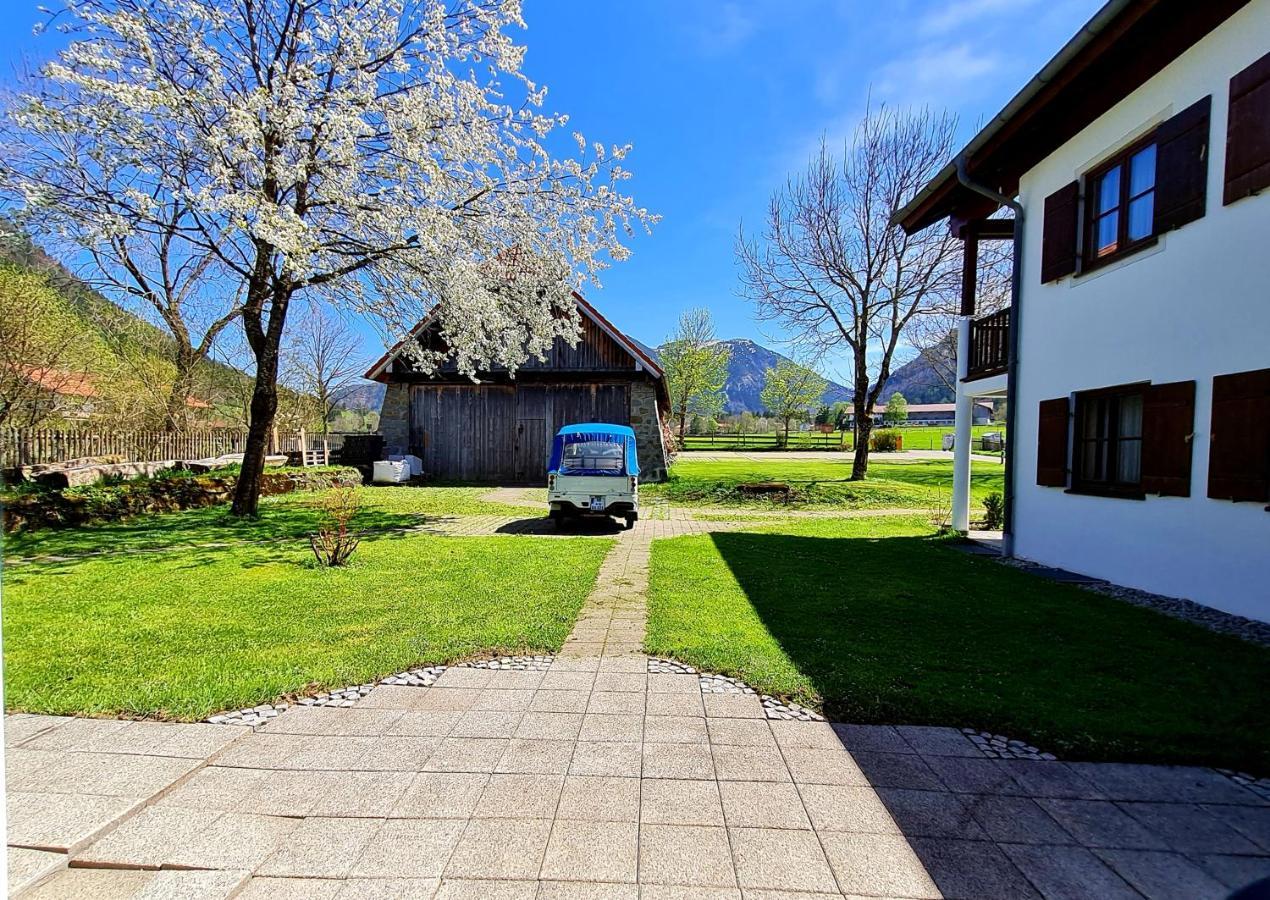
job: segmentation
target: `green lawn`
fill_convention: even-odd
[[[910,519],[816,520],[759,532],[720,533],[658,541],[653,547],[647,650],[744,679],[760,690],[806,702],[822,702],[834,718],[851,722],[936,724],[987,729],[1027,740],[1067,758],[1134,760],[1222,765],[1263,773],[1270,772],[1270,709],[1265,692],[1270,680],[1270,651],[1093,593],[1057,584],[955,550],[917,517]]]
[[[790,433],[788,447],[780,447],[783,435],[776,432],[753,434],[720,433],[715,435],[686,435],[683,449],[688,452],[699,451],[740,450],[773,451],[782,449],[797,450],[848,450],[852,445],[852,433],[833,432],[827,435],[816,431]],[[942,435],[954,432],[953,426],[906,426],[897,429],[903,437],[905,450],[942,450]],[[986,432],[1005,433],[1004,424],[971,426],[973,439],[980,439]]]
[[[102,550],[151,549],[217,543],[304,537],[316,530],[321,515],[318,504],[320,492],[300,492],[261,499],[259,518],[241,521],[230,515],[226,505],[137,518],[127,521],[69,529],[43,529],[4,537],[5,556],[74,555]],[[488,514],[526,516],[533,513],[525,508],[487,502],[481,499],[490,487],[433,487],[378,486],[359,488],[362,506],[354,525],[366,530],[406,527],[444,516]]]
[[[774,481],[788,483],[794,491],[793,505],[809,508],[879,509],[884,508],[911,508],[926,511],[950,504],[952,477],[952,460],[875,460],[870,463],[868,478],[861,482],[850,482],[851,458],[847,455],[840,459],[814,459],[764,458],[760,460],[700,460],[684,455],[675,462],[666,483],[641,485],[641,492],[650,499],[664,499],[673,503],[693,505],[731,505],[769,507],[774,501],[741,497],[736,488],[740,483]],[[1003,490],[1003,468],[997,463],[972,462],[972,497],[978,504],[990,492]],[[783,507],[783,500],[774,503]]]
[[[562,645],[612,540],[586,537],[540,540],[511,536],[464,538],[411,534],[383,534],[364,541],[347,570],[316,567],[305,543],[297,541],[11,566],[5,571],[4,600],[5,702],[10,710],[63,714],[133,714],[193,720],[227,708],[255,705],[312,685],[337,686],[360,682],[422,663],[442,663],[483,651],[555,651]]]

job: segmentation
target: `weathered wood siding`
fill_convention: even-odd
[[[583,315],[579,343],[571,347],[562,339],[556,339],[545,361],[530,358],[519,368],[523,371],[599,372],[636,371],[638,362],[593,320]],[[445,345],[441,343],[435,331],[428,329],[418,339],[429,349],[445,352]],[[400,357],[393,363],[391,371],[398,375],[410,375],[413,368],[406,357]],[[438,375],[445,380],[456,380],[457,368],[453,362],[445,362],[440,366]],[[506,372],[502,367],[493,367],[487,374]]]
[[[421,458],[428,477],[469,481],[510,481],[513,477],[513,453],[515,422],[515,388],[506,386],[414,385],[411,390],[410,421],[410,449]]]
[[[563,339],[556,339],[545,363],[531,358],[522,368],[529,370],[584,370],[597,371],[635,368],[635,360],[596,323],[583,315],[581,337],[577,344],[571,348]]]
[[[423,459],[427,476],[445,480],[536,483],[544,482],[552,437],[564,425],[595,421],[626,425],[630,423],[630,385],[625,383],[466,385],[415,384],[411,387],[410,422],[410,448]]]

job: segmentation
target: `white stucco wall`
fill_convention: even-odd
[[[1262,504],[1207,500],[1208,439],[1213,375],[1270,367],[1270,192],[1222,206],[1229,78],[1270,50],[1270,2],[1253,2],[1024,176],[1019,190],[1025,211],[1017,420],[1016,551],[1018,556],[1170,596],[1186,597],[1237,614],[1270,621],[1270,515]],[[1039,284],[1044,198],[1165,119],[1208,94],[1213,95],[1206,217],[1162,236],[1156,246],[1091,274]],[[1075,495],[1035,485],[1038,402],[1078,391],[1144,380],[1197,382],[1191,497],[1139,501]]]

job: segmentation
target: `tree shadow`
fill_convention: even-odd
[[[765,629],[820,697],[831,720],[849,722],[969,727],[1005,734],[1067,757],[1205,763],[1270,772],[1270,752],[1261,736],[1270,732],[1270,718],[1257,686],[1270,683],[1270,651],[1119,601],[960,553],[933,537],[810,537],[775,533],[715,532],[711,539]]]

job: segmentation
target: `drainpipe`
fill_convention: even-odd
[[[967,172],[966,154],[964,152],[955,159],[958,181],[966,188],[1013,210],[1013,249],[1011,291],[1011,308],[1008,335],[1006,438],[1004,453],[1004,521],[1002,554],[1007,557],[1013,556],[1014,540],[1015,458],[1016,434],[1015,429],[1018,382],[1019,339],[1021,318],[1020,300],[1021,296],[1021,261],[1024,209],[1018,201],[971,180]]]

